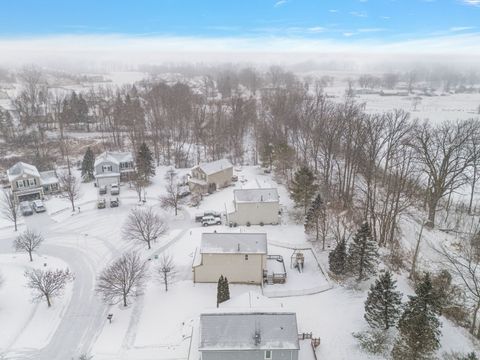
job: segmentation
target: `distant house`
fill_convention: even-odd
[[[18,202],[25,201],[29,201],[37,199],[43,199],[44,195],[45,195],[59,190],[58,180],[55,171],[51,171],[39,172],[35,166],[22,162],[18,162],[9,169],[7,171],[7,175],[10,186],[15,199]]]
[[[227,214],[228,218],[228,222],[240,225],[245,225],[248,223],[252,225],[257,224],[278,224],[280,207],[279,202],[279,196],[276,188],[262,188],[258,189],[234,189],[233,211]]]
[[[266,360],[275,359],[298,360],[300,348],[297,322],[295,313],[277,311],[279,312],[222,312],[205,313],[200,315],[200,338],[199,349],[201,356],[201,360],[232,360],[236,359],[249,360]]]
[[[103,186],[121,182],[129,179],[135,171],[133,157],[130,152],[111,152],[107,151],[96,157],[94,165],[95,180],[97,186]]]
[[[192,168],[189,183],[190,191],[203,194],[204,193],[210,192],[220,188],[228,186],[231,184],[233,175],[233,165],[226,159],[219,160],[207,163],[203,163]]]
[[[216,283],[221,275],[226,276],[230,283],[261,284],[267,264],[267,238],[265,233],[203,233],[200,246],[195,255],[193,267],[194,282],[205,283]]]

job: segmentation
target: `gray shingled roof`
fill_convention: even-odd
[[[257,189],[238,189],[234,190],[234,198],[236,202],[252,202],[256,203],[261,202],[279,202],[279,197],[278,192],[276,188],[261,188]]]
[[[24,174],[31,176],[37,177],[41,177],[37,169],[34,165],[32,165],[22,162],[17,162],[17,163],[7,170],[7,174],[9,181],[13,181],[15,180]]]
[[[113,152],[107,151],[97,156],[95,160],[95,166],[105,161],[108,161],[114,163],[119,164],[123,162],[132,162],[133,160],[133,156],[131,152]]]
[[[242,312],[238,313],[222,313],[200,314],[200,338],[199,351],[217,350],[219,351],[230,350],[274,350],[278,349],[289,350],[299,350],[297,322],[295,313],[281,312]],[[255,337],[256,332],[260,335],[257,343]]]
[[[202,253],[230,253],[253,254],[267,254],[267,238],[265,233],[203,233],[202,235],[200,251]]]

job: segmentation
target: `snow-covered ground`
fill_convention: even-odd
[[[69,202],[54,196],[46,201],[47,213],[33,215],[24,219],[25,225],[42,232],[46,239],[34,261],[40,264],[53,262],[53,258],[69,267],[75,274],[75,279],[65,296],[57,300],[51,310],[30,304],[28,291],[23,286],[23,268],[28,265],[25,254],[12,254],[11,243],[15,235],[11,227],[0,228],[0,268],[6,280],[0,291],[0,321],[13,326],[0,327],[0,351],[13,359],[69,359],[83,352],[93,355],[95,360],[188,359],[195,358],[198,335],[195,331],[199,313],[216,306],[216,284],[193,284],[192,279],[192,261],[203,232],[224,231],[266,232],[269,242],[269,253],[283,255],[288,273],[286,285],[267,285],[264,290],[261,286],[230,285],[232,299],[249,291],[280,296],[275,299],[282,307],[297,312],[299,332],[313,332],[314,337],[320,337],[319,358],[330,359],[377,359],[360,350],[351,333],[365,328],[363,317],[363,304],[366,298],[368,283],[359,290],[346,288],[329,281],[318,266],[313,255],[304,250],[306,259],[304,273],[290,268],[290,258],[294,248],[308,248],[302,225],[291,224],[285,211],[281,225],[230,228],[224,225],[203,228],[193,220],[195,213],[206,210],[224,211],[225,205],[233,200],[233,188],[278,187],[282,207],[288,210],[293,206],[285,187],[277,183],[259,167],[246,166],[234,172],[240,177],[237,183],[204,198],[197,209],[186,205],[176,218],[171,212],[165,213],[158,205],[158,197],[164,191],[166,167],[157,168],[157,174],[146,191],[147,202],[144,206],[151,206],[169,220],[169,232],[155,243],[149,252],[143,244],[134,244],[121,238],[121,227],[130,210],[138,204],[137,194],[126,185],[121,186],[120,208],[96,209],[97,192],[92,183],[82,184],[82,195],[77,204],[82,209],[72,213]],[[144,292],[128,307],[104,305],[94,293],[95,278],[104,266],[124,251],[136,248],[149,263],[150,278]],[[459,350],[466,351],[475,347],[466,331],[444,320],[442,346],[442,351]],[[167,293],[156,277],[157,260],[154,255],[166,252],[174,257],[177,274]],[[400,289],[406,294],[413,293],[403,274],[397,276]],[[327,251],[316,255],[324,270],[327,263]],[[412,229],[403,235],[413,238],[417,228],[411,223]],[[114,314],[111,325],[105,316],[109,313]],[[33,310],[35,314],[26,327],[22,325],[28,320]],[[44,326],[45,331],[38,336],[38,326]],[[312,288],[311,295],[297,295]],[[188,169],[177,170],[181,177]],[[426,260],[430,252],[425,251]],[[426,235],[433,240],[433,235]]]

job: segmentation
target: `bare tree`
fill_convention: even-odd
[[[51,270],[34,269],[25,271],[24,275],[27,280],[27,285],[32,291],[33,300],[38,300],[45,298],[49,308],[51,305],[52,299],[61,295],[67,283],[74,280],[74,278],[67,267],[66,271],[61,269]]]
[[[141,259],[137,252],[133,252],[124,253],[120,258],[116,260],[109,266],[103,270],[98,279],[96,290],[103,298],[105,302],[117,304],[116,303],[122,302],[125,307],[128,305],[128,298],[133,294],[139,295],[140,294],[147,276],[147,263]]]
[[[142,178],[144,177],[140,176],[136,173],[134,174],[131,180],[131,184],[137,194],[139,202],[143,201],[142,200],[142,194],[144,194],[144,190],[146,186],[146,181]]]
[[[2,201],[0,210],[1,216],[7,220],[12,221],[14,224],[15,231],[17,231],[17,225],[19,214],[19,208],[18,204],[15,200],[13,195],[9,190],[4,190],[2,196]]]
[[[160,264],[157,269],[159,277],[160,282],[165,285],[165,291],[168,291],[168,287],[174,279],[176,275],[176,270],[174,261],[172,255],[163,254],[160,260]]]
[[[174,209],[175,213],[177,217],[179,208],[182,202],[180,187],[180,184],[174,171],[169,171],[166,176],[167,180],[166,190],[166,194],[160,197],[160,203],[162,208],[167,209]]]
[[[72,207],[72,211],[75,211],[75,200],[79,199],[80,193],[80,187],[78,179],[74,175],[63,172],[65,173],[60,173],[58,177],[59,179],[60,192],[60,196],[70,201]]]
[[[41,234],[31,230],[27,229],[27,230],[18,236],[14,241],[14,245],[15,251],[26,251],[29,255],[30,261],[33,261],[32,254],[41,244],[43,242],[43,238]]]
[[[124,239],[129,240],[133,240],[147,243],[149,249],[151,249],[151,242],[156,240],[159,237],[166,233],[168,228],[166,222],[161,216],[154,212],[152,208],[143,209],[143,208],[138,207],[133,209],[132,209],[123,227],[122,232]]]

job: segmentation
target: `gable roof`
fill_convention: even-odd
[[[103,162],[111,162],[117,164],[119,164],[125,162],[131,162],[133,161],[133,157],[131,152],[114,152],[106,151],[96,157],[94,166],[96,166],[102,163]]]
[[[40,178],[40,175],[37,169],[34,165],[32,165],[22,162],[17,162],[17,163],[7,170],[7,172],[8,180],[11,182],[17,179],[23,175],[25,174],[26,175]]]
[[[41,184],[44,185],[49,185],[59,183],[59,181],[56,172],[53,170],[48,170],[50,171],[46,171],[40,172]]]
[[[276,188],[259,188],[257,189],[238,189],[234,190],[234,196],[235,202],[251,203],[268,202],[279,202],[279,197],[278,192]]]
[[[216,254],[214,253],[222,254],[226,253],[235,254],[267,254],[267,238],[265,233],[203,233],[201,241],[200,253]]]
[[[226,159],[222,159],[215,161],[206,163],[202,163],[195,167],[193,169],[198,168],[203,171],[206,175],[210,175],[229,168],[233,168],[233,165]]]
[[[236,313],[205,313],[200,315],[200,342],[199,351],[212,350],[224,351],[227,350],[298,350],[299,346],[296,314],[287,312],[240,312]],[[258,334],[258,339],[256,339],[256,334]]]

